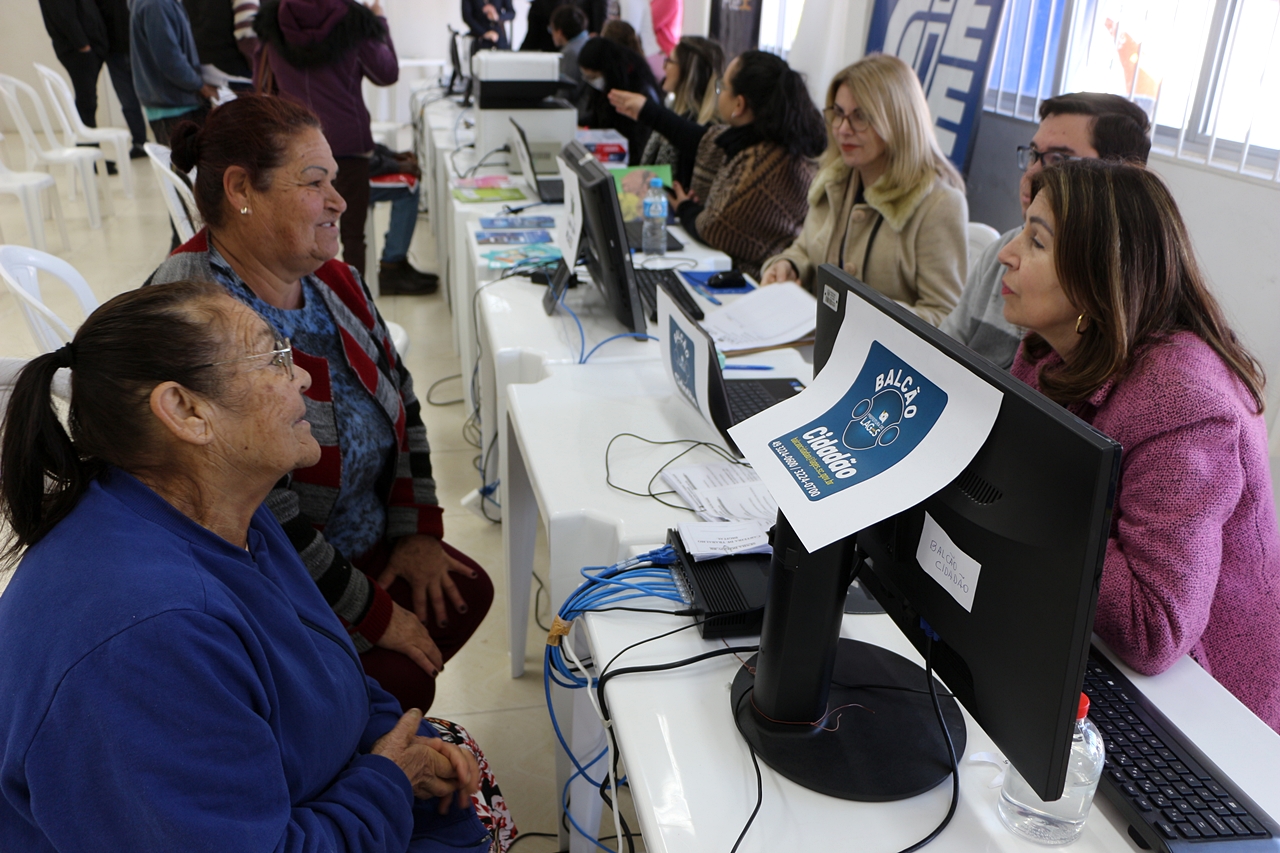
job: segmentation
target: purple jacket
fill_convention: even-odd
[[[374,149],[369,117],[360,85],[365,76],[377,85],[390,85],[398,80],[398,61],[385,20],[354,0],[270,0],[262,5],[253,25],[262,43],[280,95],[305,103],[320,117],[325,135],[335,157],[366,156]]]
[[[1280,541],[1270,475],[1265,424],[1244,385],[1208,345],[1190,332],[1178,332],[1139,351],[1127,377],[1106,382],[1088,401],[1067,408],[1123,445],[1122,466],[1100,589],[1095,630],[1135,671],[1159,674],[1187,653],[1271,727],[1280,732]],[[1037,388],[1040,369],[1062,362],[1055,352],[1032,364],[1021,346],[1011,373]]]

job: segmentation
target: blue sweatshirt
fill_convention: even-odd
[[[416,801],[404,773],[388,758],[367,754],[374,741],[393,727],[401,712],[395,700],[364,674],[353,646],[272,514],[261,507],[252,518],[246,551],[197,525],[132,476],[116,469],[92,485],[78,505],[53,531],[28,551],[0,602],[0,840],[0,851],[79,851],[390,851],[488,848],[488,837],[471,808],[436,817],[433,801]]]
[[[153,109],[188,107],[194,109],[203,104],[198,92],[204,85],[196,45],[187,14],[180,0],[130,0],[130,52],[132,75],[136,91],[142,106]]]

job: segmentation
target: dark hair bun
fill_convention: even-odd
[[[194,122],[190,121],[183,121],[174,128],[169,143],[171,150],[171,163],[179,170],[185,173],[190,171],[198,165],[201,147],[201,127]]]

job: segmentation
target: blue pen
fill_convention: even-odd
[[[722,305],[721,301],[709,292],[709,289],[704,286],[699,286],[698,289],[699,293],[712,304],[718,306]]]
[[[723,369],[732,370],[770,370],[774,369],[773,367],[768,365],[746,364],[725,364]]]

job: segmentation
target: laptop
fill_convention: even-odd
[[[681,396],[719,430],[730,448],[739,452],[728,432],[729,428],[800,392],[805,387],[797,378],[759,378],[725,379],[716,348],[709,334],[680,307],[663,288],[657,291],[660,349],[667,372]]]
[[[564,204],[564,181],[558,177],[539,177],[533,168],[533,156],[524,130],[514,118],[509,118],[516,132],[514,142],[523,175],[528,183],[537,190],[540,202],[548,204]]]

